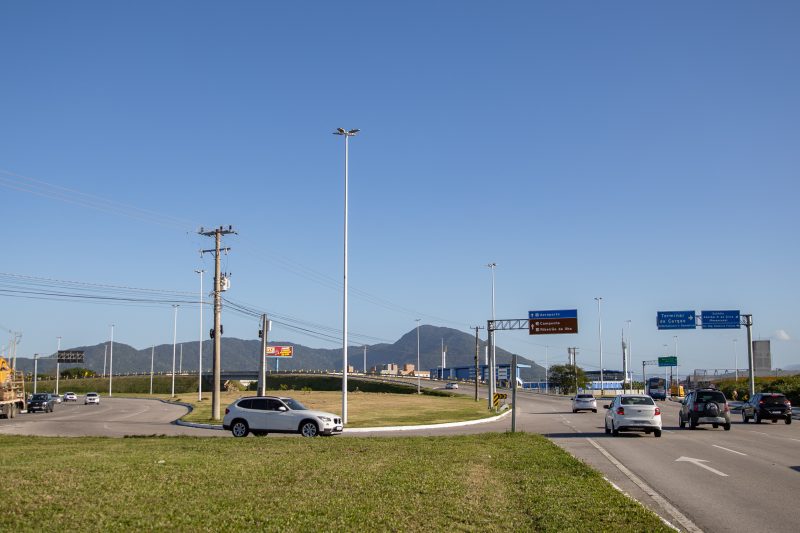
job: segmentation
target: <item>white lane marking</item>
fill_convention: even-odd
[[[701,529],[662,496],[648,485],[591,438],[587,438],[588,442],[592,444],[599,451],[627,477],[671,515],[687,531],[694,533],[702,533]]]
[[[728,475],[707,465],[702,463],[708,462],[707,460],[685,457],[683,456],[675,460],[677,462],[688,462],[692,463],[713,473],[722,477],[728,477]]]
[[[794,440],[792,441],[800,442],[800,440],[798,439],[791,438],[788,440]]]
[[[748,454],[737,451],[727,448],[717,445],[711,445],[713,446],[726,451],[740,455],[745,456],[749,455]]]

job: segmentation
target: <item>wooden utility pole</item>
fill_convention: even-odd
[[[221,239],[223,235],[238,233],[229,226],[225,228],[221,226],[213,230],[207,230],[200,228],[199,234],[206,236],[215,236],[215,248],[210,250],[202,250],[201,253],[215,253],[214,302],[214,327],[213,331],[214,347],[212,366],[213,373],[212,384],[212,419],[217,420],[221,419],[220,408],[221,353],[221,291],[222,287],[220,251],[228,252],[231,248],[221,248]]]

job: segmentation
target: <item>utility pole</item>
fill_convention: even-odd
[[[106,370],[107,356],[108,344],[104,345],[104,361],[103,372],[102,376],[105,377],[106,375]]]
[[[266,396],[266,385],[265,381],[266,377],[266,352],[268,336],[267,334],[268,330],[268,325],[269,323],[266,314],[262,314],[261,329],[259,332],[259,336],[261,339],[261,348],[260,355],[258,396]]]
[[[171,397],[175,398],[175,374],[176,352],[176,345],[177,323],[177,315],[179,304],[173,304],[174,314],[174,322],[173,345],[172,370],[172,376]]]
[[[367,345],[363,345],[364,366],[364,373],[366,376],[367,372]]]
[[[203,298],[203,275],[205,271],[203,268],[194,272],[199,274],[200,282],[200,310],[199,308],[200,316],[200,325],[199,348],[198,373],[198,401],[202,401],[202,350],[204,330],[203,321],[203,307],[204,303]]]
[[[56,368],[56,381],[55,394],[58,395],[59,393],[59,385],[60,369],[60,365],[58,357],[58,353],[61,347],[61,341],[62,337],[58,335],[57,340],[57,348],[56,359],[57,363]]]
[[[109,359],[109,397],[113,396],[112,395],[112,389],[113,367],[113,348],[114,328],[114,324],[110,324],[111,330],[110,342]]]
[[[221,346],[221,284],[221,268],[220,251],[228,252],[230,248],[221,248],[221,239],[223,235],[232,234],[237,234],[230,225],[226,228],[221,226],[212,230],[207,230],[200,228],[199,234],[201,235],[215,238],[215,248],[210,250],[202,250],[201,253],[214,253],[215,257],[214,300],[214,327],[213,331],[214,345],[214,349],[212,367],[212,419],[217,420],[221,419],[220,410]]]
[[[151,361],[150,382],[150,395],[154,394],[153,393],[153,386],[154,364],[154,344],[151,349]]]
[[[577,363],[577,352],[579,348],[575,347],[568,348],[569,358],[573,367],[574,372],[575,386],[575,392],[577,395],[578,389]]]
[[[481,326],[476,326],[471,329],[475,329],[475,357],[474,361],[475,365],[475,389],[474,400],[478,403],[479,397],[479,357],[479,329],[485,329]]]
[[[38,355],[40,354],[34,354],[34,364],[33,385],[33,394],[37,393],[38,371]]]

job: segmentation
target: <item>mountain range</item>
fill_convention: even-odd
[[[447,349],[447,367],[474,365],[475,336],[450,328],[424,325],[419,327],[420,366],[424,371],[441,365],[442,341]],[[173,344],[164,344],[140,350],[116,341],[113,345],[113,371],[115,375],[121,373],[144,373],[150,371],[152,352],[154,372],[170,372],[172,368]],[[280,360],[280,370],[317,370],[342,371],[342,348],[328,349],[312,348],[297,344],[270,340],[268,345],[290,345],[294,347],[293,358]],[[403,366],[408,363],[417,365],[417,332],[416,327],[392,344],[384,343],[366,346],[368,368],[393,363]],[[223,371],[258,370],[261,340],[247,340],[223,337],[221,345],[221,366]],[[108,362],[109,343],[105,342],[91,346],[78,346],[63,349],[84,351],[84,364],[61,364],[62,370],[71,366],[80,366],[102,373]],[[196,371],[198,364],[198,341],[178,343],[175,352],[176,370]],[[522,379],[527,381],[539,379],[544,376],[544,367],[518,355],[518,364],[531,366],[519,369]],[[348,351],[349,365],[356,371],[363,371],[364,352],[362,346],[351,346]],[[39,357],[38,373],[55,373],[55,354]],[[203,371],[211,371],[213,340],[204,340],[203,345]],[[496,357],[499,364],[511,362],[512,353],[496,346]],[[17,368],[27,372],[33,371],[34,363],[32,359],[18,357]],[[480,364],[484,362],[486,341],[479,341]],[[268,359],[268,367],[274,371],[275,359]]]

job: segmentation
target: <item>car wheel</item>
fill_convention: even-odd
[[[615,436],[619,436],[619,431],[618,429],[614,427],[613,420],[612,422],[612,435]]]
[[[719,424],[715,423],[711,425],[713,426],[712,427],[715,429],[717,429],[719,426]]]
[[[654,430],[654,435],[656,438],[660,438],[662,434],[662,430],[658,429]]]
[[[572,410],[573,413],[577,413],[577,410],[575,409]]]
[[[747,422],[748,424],[749,419],[745,413],[746,412],[742,411],[742,422],[746,424]]]
[[[679,427],[683,429],[685,428],[686,424],[684,420],[683,419],[682,414],[679,414]]]
[[[314,437],[318,435],[318,428],[316,423],[312,421],[306,421],[301,424],[300,428],[300,432],[302,436],[307,437]]]
[[[605,422],[604,425],[605,433],[610,435],[611,431],[608,426],[607,422]]]
[[[689,423],[690,430],[691,429],[696,429],[696,428],[698,424],[697,419],[694,417],[690,416]]]
[[[723,425],[723,429],[726,431],[730,431],[731,427],[731,423],[729,422],[728,422]]]
[[[597,409],[592,409],[593,414],[594,413],[597,413]]]
[[[756,411],[754,414],[754,421],[756,424],[760,424],[762,421],[762,419],[759,413]]]
[[[234,437],[246,437],[249,432],[249,428],[247,422],[243,420],[235,420],[231,427],[231,431]]]
[[[790,414],[785,420],[785,424],[791,424],[792,420],[792,418]]]

